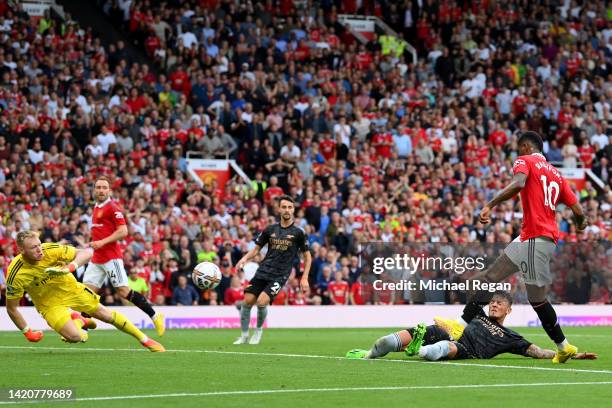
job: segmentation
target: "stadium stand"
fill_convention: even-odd
[[[15,233],[25,227],[42,231],[43,239],[83,245],[89,241],[93,182],[99,174],[113,177],[115,196],[128,213],[131,235],[124,243],[126,268],[135,269],[150,285],[148,297],[158,305],[169,301],[179,276],[204,259],[219,262],[225,276],[216,293],[203,292],[200,304],[232,303],[236,296],[228,288],[234,274],[244,285],[244,275],[232,267],[264,227],[274,221],[273,197],[286,193],[298,198],[298,223],[308,234],[314,260],[310,294],[299,293],[297,279],[291,279],[276,304],[330,304],[338,301],[328,287],[335,280],[349,282],[352,304],[424,302],[396,293],[375,296],[367,289],[371,276],[360,271],[358,257],[361,242],[438,243],[508,242],[521,230],[518,200],[495,209],[493,225],[485,228],[477,223],[478,209],[510,180],[518,131],[532,129],[544,136],[546,158],[564,168],[585,170],[577,192],[592,223],[584,234],[577,235],[568,208],[558,213],[563,243],[588,242],[598,255],[585,260],[585,268],[566,271],[553,286],[555,302],[610,303],[612,272],[609,266],[611,228],[612,82],[612,11],[604,1],[562,3],[558,7],[535,1],[404,1],[345,0],[236,2],[225,0],[179,1],[121,0],[97,2],[111,23],[123,30],[125,40],[106,44],[90,29],[84,29],[67,14],[63,19],[48,12],[41,18],[33,18],[12,2],[1,0],[0,5],[0,249],[0,267],[6,268],[15,251]],[[210,158],[233,158],[253,182],[235,176],[222,189],[213,184],[201,187],[187,173],[186,153],[191,150]],[[361,42],[340,15],[375,15],[397,35],[372,31]],[[145,50],[151,63],[135,62],[126,49],[126,41]],[[440,301],[451,302],[459,299],[446,292]],[[104,302],[117,302],[109,288]],[[415,46],[416,64],[408,46]]]

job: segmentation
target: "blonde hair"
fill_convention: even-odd
[[[24,230],[17,233],[16,242],[17,246],[19,247],[23,247],[23,245],[26,239],[31,238],[37,238],[39,237],[39,233],[35,231],[29,230]]]

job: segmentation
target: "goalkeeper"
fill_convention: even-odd
[[[36,232],[30,231],[20,231],[17,235],[16,241],[20,254],[13,259],[8,268],[6,283],[7,314],[29,342],[39,342],[43,337],[43,331],[32,331],[18,309],[19,302],[25,292],[29,294],[37,310],[52,328],[62,336],[62,340],[73,343],[84,342],[88,339],[88,333],[83,329],[92,329],[96,327],[94,320],[85,318],[69,309],[86,313],[102,321],[113,325],[119,330],[136,338],[145,347],[154,353],[166,351],[162,345],[149,338],[137,328],[122,314],[108,309],[99,303],[99,296],[75,279],[73,273],[76,269],[89,261],[92,255],[90,251],[56,243],[41,243]]]
[[[435,325],[427,326],[420,324],[415,328],[408,329],[379,338],[375,343],[371,350],[352,350],[347,353],[347,358],[363,358],[370,359],[383,357],[390,352],[398,352],[403,351],[410,356],[417,355],[426,360],[435,361],[445,359],[489,359],[503,353],[511,353],[539,359],[552,359],[557,352],[551,350],[543,349],[528,341],[519,334],[503,326],[503,322],[511,311],[512,299],[509,293],[502,291],[496,291],[489,303],[489,316],[483,312],[470,322],[459,341],[453,341],[446,332]],[[578,353],[573,359],[596,359],[597,355],[593,353]]]

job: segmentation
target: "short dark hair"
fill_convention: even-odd
[[[287,201],[288,201],[295,205],[295,201],[294,198],[289,195],[283,195],[279,197],[278,197],[277,201],[280,206],[280,202],[284,200]]]
[[[507,292],[502,290],[498,290],[494,292],[492,299],[496,297],[499,297],[504,299],[505,300],[511,305],[513,304],[513,300],[511,295]]]
[[[521,132],[518,141],[519,146],[521,143],[528,142],[530,143],[541,152],[543,149],[543,141],[540,135],[537,133],[533,131],[531,131]]]

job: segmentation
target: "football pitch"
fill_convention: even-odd
[[[41,343],[30,344],[17,332],[0,332],[0,353],[3,370],[0,379],[0,388],[73,388],[77,401],[27,404],[27,406],[80,407],[267,407],[409,407],[414,406],[489,407],[493,404],[504,407],[587,406],[608,406],[612,395],[612,327],[565,328],[568,338],[583,351],[597,352],[601,358],[595,361],[572,361],[559,367],[546,360],[537,360],[506,354],[491,360],[471,360],[444,362],[425,362],[396,353],[377,361],[347,360],[342,356],[351,348],[369,348],[375,339],[395,329],[267,329],[260,345],[231,345],[239,330],[169,330],[161,340],[169,352],[151,353],[143,349],[130,337],[114,330],[92,331],[86,344],[63,344],[56,333],[48,332]],[[529,340],[550,349],[552,344],[540,328],[517,329]]]

